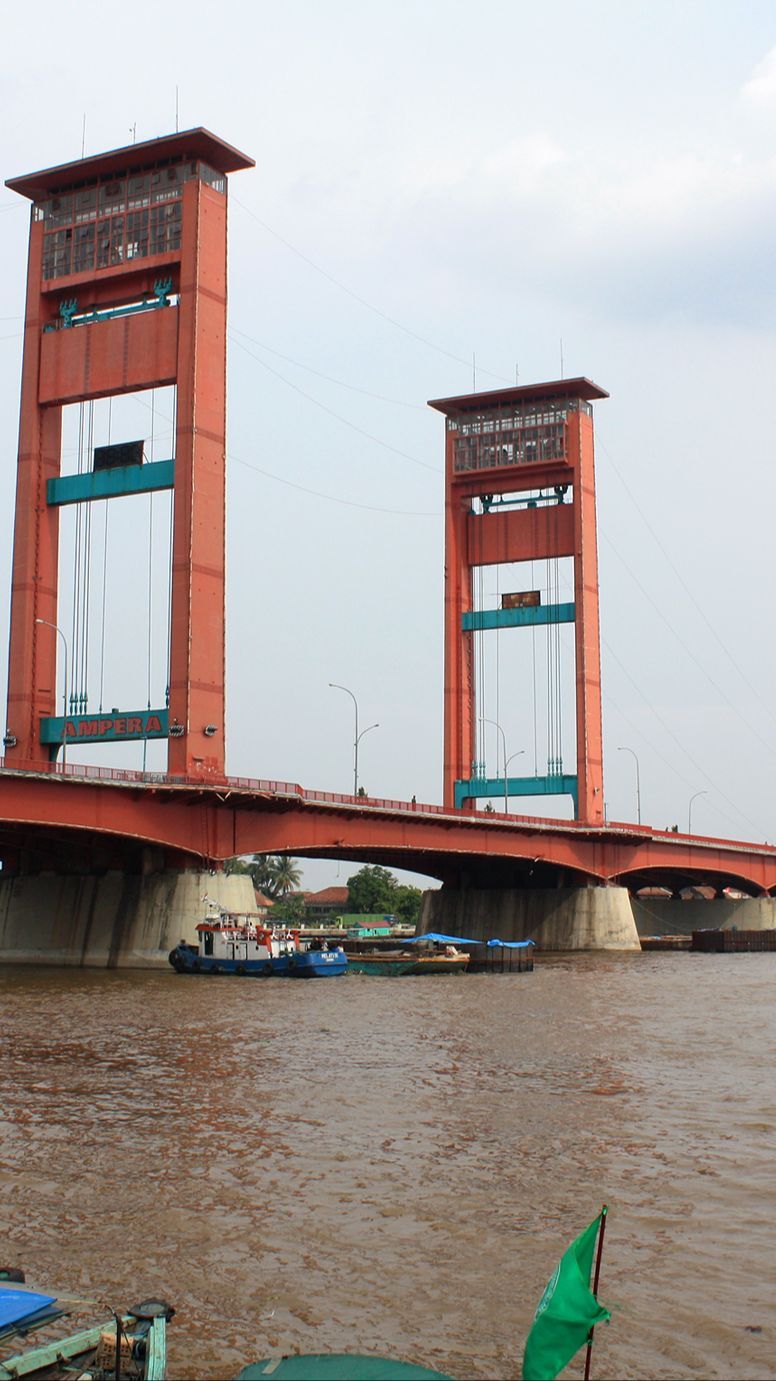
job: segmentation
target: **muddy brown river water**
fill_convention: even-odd
[[[776,1378],[776,955],[659,954],[538,959],[534,974],[396,979],[355,976],[324,982],[187,977],[164,973],[0,969],[0,1183],[2,1264],[23,1265],[29,1283],[49,1291],[126,1306],[145,1294],[163,1294],[178,1308],[170,1333],[171,1378],[233,1377],[245,1363],[276,1351],[362,1350],[406,1357],[461,1378],[516,1377],[532,1312],[563,1249],[608,1201],[610,1208],[600,1294],[614,1315],[596,1338],[594,1378]],[[582,1353],[566,1374],[582,1377]]]

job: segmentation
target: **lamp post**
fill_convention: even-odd
[[[358,787],[357,783],[358,773],[358,745],[364,736],[373,729],[379,728],[379,723],[375,723],[360,732],[355,742],[355,778],[356,782],[355,795],[358,796]]]
[[[358,796],[358,748],[361,738],[372,729],[379,727],[379,724],[373,724],[359,733],[358,724],[358,703],[355,694],[348,688],[338,683],[328,683],[330,688],[341,689],[351,697],[354,707],[354,796]]]
[[[508,776],[508,767],[510,762],[516,757],[524,754],[526,750],[518,750],[514,753],[505,761],[505,812],[507,808],[508,789],[506,784]]]
[[[507,772],[508,763],[514,757],[525,751],[521,750],[507,758],[506,736],[502,727],[497,721],[484,718],[482,722],[489,724],[497,729],[501,735],[503,752],[504,768],[504,807],[505,813],[508,813],[508,795]]]
[[[640,778],[639,759],[634,750],[626,746],[620,746],[617,751],[627,751],[633,756],[636,766],[636,782],[637,804],[637,818],[639,826],[641,822]]]
[[[66,745],[67,711],[68,663],[68,649],[65,635],[57,624],[41,618],[36,618],[35,623],[47,626],[55,631],[62,640],[64,655],[63,709],[63,719],[62,742],[63,753],[62,764],[64,770],[66,764]]]
[[[688,807],[688,834],[691,834],[692,807],[694,800],[701,796],[708,794],[707,790],[700,790],[693,795],[690,799]]]

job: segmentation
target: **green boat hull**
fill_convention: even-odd
[[[367,955],[349,954],[348,959],[348,971],[371,975],[396,976],[422,975],[448,973],[465,973],[468,963],[468,956],[460,955],[454,957],[441,955],[424,957],[413,955]]]

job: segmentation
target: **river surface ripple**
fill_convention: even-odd
[[[776,955],[694,956],[687,953],[538,959],[534,974],[394,979],[351,975],[331,982],[196,978],[163,973],[0,968],[0,1195],[3,1205],[2,1264],[22,1265],[30,1283],[52,1293],[98,1298],[123,1307],[150,1293],[165,1295],[178,1309],[169,1334],[172,1378],[232,1377],[249,1361],[276,1351],[362,1350],[409,1358],[461,1378],[516,1377],[534,1308],[562,1250],[607,1201],[610,1209],[600,1292],[614,1318],[596,1333],[595,1378],[775,1378]],[[567,1374],[582,1376],[582,1353]]]

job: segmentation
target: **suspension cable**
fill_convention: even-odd
[[[106,600],[107,584],[107,560],[109,516],[110,507],[109,500],[103,500],[104,516],[102,586],[100,651],[100,672],[99,713],[103,712],[105,657]],[[108,399],[108,446],[111,442],[112,422],[112,398]]]
[[[88,709],[88,688],[91,592],[91,543],[92,505],[87,502],[85,517],[84,548],[84,603],[82,641],[82,713]],[[91,468],[93,463],[94,445],[94,400],[90,400],[88,419],[88,443],[86,459],[87,463],[86,468]]]
[[[172,619],[173,546],[174,532],[174,487],[169,492],[169,522],[167,588],[167,644],[166,653],[167,681],[165,695],[165,704],[169,709],[170,695]],[[177,384],[173,392],[173,461],[177,464]]]
[[[152,616],[153,594],[153,534],[154,522],[153,493],[149,493],[149,534],[148,557],[148,623],[147,646],[147,709],[151,709],[152,661]]]
[[[555,601],[556,608],[555,619],[556,663],[557,680],[556,685],[558,758],[557,769],[561,775],[563,771],[563,657],[562,628],[559,616],[560,592],[560,557],[555,557]],[[556,551],[558,544],[557,540],[559,527],[559,513],[560,503],[556,503],[553,509],[553,523]]]
[[[484,632],[480,629],[474,632],[476,704],[477,714],[475,739],[476,743],[475,752],[478,774],[483,770],[486,759],[485,728],[485,665]],[[481,531],[479,523],[475,523],[473,528],[475,536],[474,549],[473,553],[476,566],[476,589],[475,608],[479,612],[483,611],[485,602],[484,585],[484,568],[481,562]]]
[[[546,705],[547,755],[547,772],[552,774],[555,752],[554,725],[552,688],[553,681],[552,629],[548,626],[546,632],[545,646],[546,662]],[[546,559],[545,578],[548,604],[552,604],[552,591],[551,560],[549,555]]]
[[[153,601],[153,535],[154,517],[153,492],[149,492],[148,565],[147,578],[147,708],[150,712],[151,704],[152,670],[152,623]],[[151,400],[151,430],[149,447],[150,453],[149,459],[153,463],[155,440],[155,389],[153,389]],[[142,771],[146,771],[147,751],[147,740],[144,736],[142,754]]]
[[[533,624],[531,630],[532,654],[532,688],[533,710],[533,742],[534,776],[538,776],[538,747],[537,724],[537,686],[536,663],[536,624]],[[535,588],[535,574],[534,561],[531,560],[531,588]]]
[[[495,638],[495,721],[501,724],[500,713],[500,631],[497,627]],[[500,603],[500,568],[497,564],[495,568],[496,582],[496,606],[498,610]],[[506,752],[504,752],[505,770],[506,779]],[[497,776],[498,774],[498,755],[497,757]]]
[[[547,557],[546,570],[548,602],[552,610],[551,621],[547,629],[547,704],[548,726],[548,774],[559,775],[563,769],[562,723],[562,654],[561,631],[557,608],[559,602],[560,582],[559,557]],[[547,507],[547,531],[548,547],[557,550],[558,520],[558,504],[549,503]]]
[[[69,702],[69,711],[72,715],[77,702],[75,691],[78,675],[77,651],[80,637],[80,567],[82,516],[82,504],[76,504],[73,562],[73,593],[71,635],[71,659],[72,663]],[[79,404],[77,462],[77,471],[79,475],[83,472],[84,446],[84,414],[85,405],[83,401]]]

